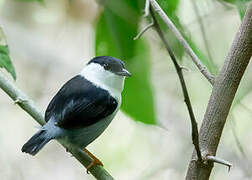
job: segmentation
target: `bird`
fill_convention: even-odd
[[[90,153],[86,148],[87,146],[103,133],[117,113],[121,104],[121,92],[123,91],[125,78],[131,76],[130,72],[125,68],[125,64],[122,60],[109,56],[98,56],[91,59],[81,71],[81,72],[65,83],[51,100],[45,112],[45,120],[46,124],[41,127],[22,147],[21,151],[31,155],[35,155],[51,140],[55,139],[68,147],[75,148],[80,148],[90,155],[93,160],[87,168],[87,170],[96,164],[104,166],[103,165],[100,160]]]

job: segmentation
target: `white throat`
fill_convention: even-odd
[[[119,100],[121,99],[121,93],[123,90],[125,77],[123,76],[119,76],[109,71],[107,71],[100,65],[96,63],[91,63],[84,67],[82,71],[80,73],[81,76],[85,77],[85,78],[99,87],[104,89],[108,91],[113,97]]]

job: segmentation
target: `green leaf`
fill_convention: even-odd
[[[234,4],[236,0],[219,0],[217,1],[222,1],[228,3]]]
[[[96,26],[96,36],[95,47],[96,55],[107,55],[116,57],[122,59],[126,64],[127,69],[132,73],[132,77],[126,79],[125,86],[122,97],[122,104],[121,109],[127,114],[135,120],[148,124],[157,124],[156,120],[154,107],[153,92],[150,79],[150,66],[148,50],[146,43],[142,40],[133,41],[133,39],[137,32],[142,9],[144,5],[144,1],[129,1],[125,0],[123,1],[113,1],[115,4],[105,4],[104,11],[100,16]]]
[[[247,7],[247,2],[250,0],[236,0],[236,2],[235,3],[238,9],[241,19],[244,17]]]
[[[149,49],[147,45],[143,40],[136,41],[135,50],[135,54],[128,66],[129,66],[130,72],[133,74],[131,78],[126,79],[125,84],[126,89],[123,93],[123,97],[122,110],[124,111],[136,120],[138,120],[148,124],[156,124],[155,115],[154,104],[154,100],[152,87],[150,81],[150,70]]]
[[[169,17],[174,15],[174,13],[175,15],[179,4],[179,0],[157,0],[157,1],[160,6]]]
[[[4,34],[1,28],[0,29],[0,68],[3,68],[7,70],[12,76],[15,81],[16,79],[16,75],[15,70],[11,62],[11,60],[9,54],[9,49],[7,44],[6,41]]]

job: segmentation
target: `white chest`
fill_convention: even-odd
[[[111,72],[104,69],[101,65],[97,64],[92,64],[88,65],[81,71],[80,75],[86,78],[86,79],[94,84],[99,87],[106,90],[110,93],[110,95],[117,99],[118,103],[121,104],[121,93],[123,90],[125,77],[121,76],[119,76]]]

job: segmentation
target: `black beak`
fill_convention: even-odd
[[[131,75],[131,74],[128,70],[124,69],[123,69],[120,71],[115,73],[120,76],[125,76],[130,77]]]

